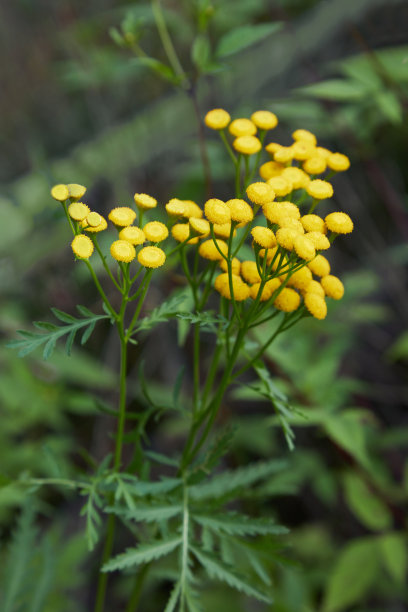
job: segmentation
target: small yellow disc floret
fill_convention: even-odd
[[[257,226],[250,230],[255,243],[259,245],[264,248],[269,249],[274,247],[277,243],[276,238],[272,230],[262,226]]]
[[[312,242],[315,247],[316,250],[326,250],[330,248],[330,243],[327,237],[322,233],[321,232],[313,231],[314,232],[309,232],[304,235]]]
[[[287,195],[292,192],[293,186],[289,179],[281,176],[276,176],[268,179],[267,184],[272,188],[276,195],[280,197]]]
[[[330,274],[330,264],[327,258],[322,255],[318,254],[312,261],[307,264],[310,270],[317,276],[321,277],[326,276]]]
[[[68,212],[71,218],[77,221],[83,221],[87,216],[90,212],[89,207],[85,204],[81,202],[75,202],[70,204],[68,208]]]
[[[172,198],[165,206],[167,212],[170,216],[175,217],[184,217],[188,216],[189,207],[185,202],[176,198]]]
[[[340,279],[333,275],[328,275],[321,278],[321,284],[327,296],[336,300],[340,300],[344,294],[344,286]]]
[[[151,196],[147,194],[141,193],[135,193],[134,196],[134,200],[136,204],[140,209],[144,209],[147,210],[155,208],[157,205],[157,200]]]
[[[193,217],[198,218],[202,218],[203,216],[203,211],[194,201],[190,200],[183,200],[184,205],[186,206],[186,210],[183,216],[187,218]]]
[[[205,124],[211,129],[217,130],[221,130],[227,127],[231,120],[229,113],[223,109],[219,108],[217,109],[213,109],[209,111],[206,115],[204,119]]]
[[[306,265],[292,274],[289,279],[287,284],[300,290],[305,290],[309,284],[312,279],[312,274],[310,270]]]
[[[191,233],[190,227],[189,223],[176,223],[171,229],[172,237],[179,242],[185,242],[189,237]],[[198,243],[199,239],[198,237],[193,237],[188,240],[187,244],[194,244]]]
[[[285,164],[292,161],[294,154],[292,147],[288,147],[280,146],[280,148],[276,150],[274,154],[273,153],[274,159],[275,161],[279,163]]]
[[[236,151],[242,154],[251,155],[257,153],[262,149],[262,145],[260,140],[254,136],[241,136],[236,138],[233,142],[233,146]]]
[[[146,239],[145,235],[142,229],[138,227],[134,226],[128,226],[124,228],[119,232],[119,240],[125,240],[129,242],[133,245],[140,245],[144,243]]]
[[[169,233],[166,225],[158,221],[153,221],[146,224],[143,229],[144,234],[147,240],[157,243],[162,241],[167,238]]]
[[[300,297],[298,293],[293,289],[286,287],[284,287],[274,301],[274,306],[279,310],[286,312],[291,312],[295,310],[299,307],[300,303]]]
[[[295,141],[307,141],[311,143],[311,144],[315,146],[317,144],[317,140],[315,135],[311,132],[307,130],[303,129],[298,129],[292,133],[292,136]]]
[[[231,269],[233,274],[238,275],[240,274],[241,264],[240,260],[238,258],[234,257],[231,262]],[[225,272],[228,272],[228,268],[227,261],[228,260],[222,259],[219,263],[220,268]]]
[[[54,186],[53,186],[51,190],[51,196],[56,200],[62,202],[68,199],[69,197],[69,190],[67,186],[67,185],[62,184],[58,184]]]
[[[141,265],[147,268],[155,269],[161,266],[165,263],[166,256],[163,250],[158,247],[154,246],[148,246],[141,249],[138,254],[138,260]]]
[[[350,162],[349,158],[345,155],[340,153],[331,153],[327,158],[327,164],[329,168],[337,172],[346,171],[350,166]]]
[[[333,197],[333,188],[331,184],[326,181],[319,179],[315,179],[317,180],[313,180],[307,185],[306,190],[309,195],[316,199],[321,200]]]
[[[79,258],[84,259],[88,259],[92,254],[94,250],[94,246],[92,240],[86,235],[81,234],[76,236],[75,236],[71,244],[72,249],[75,255]]]
[[[316,155],[314,146],[311,142],[300,140],[294,143],[291,147],[293,154],[293,158],[300,161],[304,161]]]
[[[251,119],[258,128],[262,130],[270,130],[276,127],[278,123],[278,120],[275,114],[269,111],[260,110],[255,112],[251,115]]]
[[[321,320],[325,318],[327,314],[327,306],[324,298],[316,293],[311,293],[307,292],[304,296],[304,303],[307,309],[314,318]]]
[[[213,198],[206,201],[204,208],[206,217],[211,223],[215,223],[222,224],[230,222],[231,218],[231,213],[229,207],[221,200]]]
[[[236,199],[229,199],[226,203],[230,211],[231,216],[231,220],[235,221],[241,224],[245,224],[252,221],[254,216],[253,211],[249,204],[245,200],[234,198]]]
[[[326,163],[325,159],[317,155],[313,155],[315,156],[310,157],[303,163],[303,167],[304,171],[311,175],[315,175],[324,173],[327,167],[327,163]]]
[[[204,258],[213,261],[217,261],[223,258],[220,251],[226,256],[228,252],[228,247],[225,241],[220,240],[216,240],[217,246],[215,244],[213,240],[206,240],[200,244],[199,250],[199,254]]]
[[[88,214],[86,218],[86,222],[89,227],[96,228],[102,223],[102,216],[98,213],[94,211],[93,211]]]
[[[69,191],[69,196],[71,200],[78,200],[83,197],[83,196],[86,192],[86,187],[78,184],[68,184],[66,185]]]
[[[256,264],[254,261],[243,261],[241,265],[241,275],[248,283],[252,284],[262,281]]]
[[[255,124],[249,119],[245,118],[240,118],[231,122],[228,129],[231,134],[236,137],[247,136],[253,136],[257,133],[257,128]]]
[[[350,217],[346,213],[340,212],[334,212],[326,216],[325,221],[328,229],[333,232],[340,234],[345,234],[353,232],[353,223]]]
[[[320,216],[313,214],[308,214],[303,216],[302,216],[300,220],[306,232],[315,232],[315,231],[326,234],[327,230],[324,220]]]
[[[258,205],[263,205],[268,202],[272,202],[275,198],[275,192],[272,187],[268,184],[264,182],[256,182],[249,185],[246,190],[247,195],[250,200],[254,203]]]
[[[280,175],[285,168],[284,165],[274,161],[268,161],[261,165],[259,169],[259,176],[266,181],[272,177]]]
[[[189,217],[189,222],[190,226],[194,232],[201,235],[202,236],[206,236],[210,234],[210,226],[209,222],[205,219],[193,217]]]
[[[302,169],[295,167],[287,167],[282,170],[281,175],[284,178],[289,180],[292,184],[294,189],[304,188],[308,185],[310,181],[310,177]]]
[[[132,224],[136,217],[136,212],[128,207],[117,207],[109,213],[108,217],[112,223],[119,227],[124,227]]]
[[[287,250],[292,251],[294,247],[294,243],[295,239],[299,236],[299,233],[295,230],[291,228],[284,227],[277,230],[276,235],[276,239],[278,244]]]
[[[235,301],[242,301],[248,298],[250,294],[250,289],[248,285],[242,281],[241,277],[232,273],[232,287]],[[214,286],[217,291],[224,297],[231,300],[231,295],[229,277],[228,273],[224,273],[219,275],[215,280]]]
[[[323,299],[325,296],[325,292],[322,286],[319,282],[315,280],[311,280],[304,291],[304,293],[314,293],[322,297]]]
[[[315,257],[316,253],[315,248],[313,244],[307,237],[302,235],[295,238],[294,243],[294,248],[297,255],[302,259],[307,261],[311,260]]]
[[[120,239],[113,242],[110,248],[110,252],[113,258],[118,261],[127,262],[131,262],[136,256],[136,252],[134,247],[129,241]]]

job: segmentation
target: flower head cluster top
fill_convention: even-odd
[[[186,276],[195,289],[204,281],[232,304],[237,316],[247,300],[251,310],[262,313],[270,307],[286,313],[298,311],[301,316],[309,314],[318,319],[324,319],[327,313],[326,298],[341,299],[344,292],[342,281],[332,274],[327,252],[337,235],[351,233],[354,224],[345,212],[326,213],[321,216],[314,212],[318,204],[333,196],[333,186],[328,180],[338,172],[347,170],[350,164],[347,157],[317,145],[316,136],[307,130],[299,129],[292,133],[293,141],[288,147],[275,142],[263,143],[268,131],[276,127],[278,120],[270,111],[257,111],[249,118],[232,119],[224,109],[213,109],[206,114],[205,125],[219,132],[236,168],[236,196],[226,201],[215,198],[208,199],[202,208],[193,201],[174,198],[165,204],[168,220],[166,224],[154,219],[142,224],[143,216],[157,207],[157,200],[148,194],[136,193],[132,205],[113,208],[107,217],[118,233],[110,246],[110,256],[121,265],[134,263],[139,266],[152,269],[162,266],[169,254],[180,253]],[[108,221],[81,201],[86,188],[75,184],[61,185],[52,187],[51,195],[63,204],[74,235],[71,247],[77,258],[88,260],[96,248],[102,257],[96,235],[108,228]],[[196,261],[205,260],[202,271],[196,263],[194,274],[189,272],[186,249],[197,249]],[[173,239],[177,243],[166,250],[162,242]],[[263,151],[270,159],[260,164]],[[254,178],[258,170],[259,180]],[[328,207],[324,201],[321,208]]]

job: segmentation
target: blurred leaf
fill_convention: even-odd
[[[344,476],[343,480],[347,502],[350,508],[363,525],[372,530],[382,530],[390,528],[392,521],[392,517],[387,507],[369,488],[363,479],[356,474],[350,472]]]
[[[391,361],[395,361],[399,359],[406,359],[408,356],[408,331],[404,331],[392,346],[388,349],[387,354],[387,358],[391,360]]]
[[[403,584],[405,580],[407,569],[408,560],[407,551],[407,544],[405,535],[401,533],[388,533],[380,537],[378,541],[380,546],[382,555],[382,559],[386,569],[392,578],[398,583]]]
[[[154,58],[150,57],[140,57],[131,59],[131,63],[135,65],[144,66],[150,69],[160,76],[174,84],[179,83],[179,77],[173,72],[172,68],[160,61]]]
[[[323,81],[302,87],[297,89],[297,92],[314,97],[330,100],[346,102],[349,101],[355,101],[363,99],[369,91],[365,85],[356,81],[350,81],[339,79],[333,79],[331,80]]]
[[[25,212],[5,198],[0,198],[0,250],[4,252],[6,251],[8,246],[19,241],[32,227],[32,220],[31,216],[24,213]]]
[[[222,57],[234,54],[250,46],[268,36],[279,31],[282,27],[282,23],[275,23],[252,25],[246,25],[230,31],[221,37],[217,47],[216,54],[217,57]]]
[[[376,578],[380,567],[376,541],[371,538],[365,538],[352,541],[342,549],[329,579],[324,599],[323,612],[337,612],[341,610],[347,609],[353,604],[359,601],[362,596],[369,590]]]
[[[330,416],[324,421],[324,427],[327,433],[333,440],[354,457],[366,468],[370,467],[370,460],[367,453],[366,436],[366,427],[363,422],[364,412],[357,410],[345,410],[342,413]]]
[[[386,119],[393,123],[398,124],[402,122],[403,116],[403,110],[401,105],[396,95],[391,91],[378,91],[375,95],[373,100]]]
[[[202,70],[206,67],[210,59],[210,55],[211,51],[210,44],[209,40],[207,36],[203,34],[199,34],[195,39],[193,43],[191,52],[193,64]]]
[[[118,569],[123,569],[147,563],[169,554],[181,544],[182,540],[181,536],[174,536],[174,535],[164,540],[153,540],[145,544],[141,544],[138,548],[131,549],[127,549],[126,552],[116,556],[104,564],[101,571],[105,572],[114,571]]]

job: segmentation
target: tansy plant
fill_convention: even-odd
[[[20,332],[23,338],[10,343],[24,355],[41,345],[48,359],[60,337],[66,336],[68,353],[79,330],[85,343],[98,322],[107,318],[116,328],[120,347],[119,403],[116,411],[111,411],[117,420],[114,450],[101,464],[96,474],[80,480],[35,480],[35,484],[57,484],[75,487],[85,496],[86,531],[90,549],[94,547],[102,530],[105,534],[95,608],[97,612],[104,609],[108,573],[119,570],[138,573],[128,610],[136,609],[143,579],[155,560],[170,555],[177,570],[165,612],[200,609],[196,591],[204,574],[261,601],[270,602],[272,597],[268,567],[272,548],[270,538],[285,531],[269,518],[251,517],[223,507],[251,485],[271,477],[278,467],[276,459],[211,475],[228,448],[231,432],[212,438],[214,426],[229,386],[243,381],[269,400],[279,417],[289,446],[293,448],[293,433],[290,427],[290,409],[284,395],[275,387],[262,356],[275,338],[306,317],[326,318],[326,299],[342,299],[343,283],[332,274],[327,252],[337,236],[351,232],[354,224],[345,212],[326,212],[334,191],[329,178],[349,167],[348,157],[317,145],[316,136],[304,129],[295,130],[289,147],[272,141],[265,145],[266,136],[277,124],[277,117],[269,111],[256,111],[251,117],[232,120],[223,108],[207,112],[205,126],[218,132],[236,169],[235,193],[226,201],[213,197],[200,206],[191,200],[170,199],[163,207],[167,214],[167,224],[153,218],[160,205],[153,196],[137,192],[131,205],[113,208],[106,219],[99,212],[88,209],[85,186],[64,183],[52,187],[51,196],[62,205],[72,236],[71,247],[75,258],[86,266],[102,298],[104,313],[96,315],[83,306],[78,307],[80,318],[56,310],[52,311],[62,325],[36,322],[39,332]],[[145,414],[127,414],[127,367],[128,347],[150,328],[173,317],[182,319],[192,326],[193,350],[191,403],[182,392],[182,374],[175,381],[173,396],[166,407],[154,405],[141,369],[139,382],[147,406]],[[188,423],[189,431],[183,447],[175,458],[149,449],[144,429],[151,414],[159,414],[176,409]],[[180,262],[185,286],[152,312],[143,312],[144,301],[157,269]],[[112,557],[118,519],[129,531],[127,551]],[[165,464],[167,476],[149,481],[150,464]],[[136,453],[128,466],[123,463],[123,448],[126,440],[131,440]],[[99,243],[100,233],[109,232],[110,248],[106,253]],[[92,263],[96,256],[102,264],[106,275],[99,279]],[[210,331],[216,336],[208,356],[209,342],[202,343],[202,333]],[[108,297],[114,290],[121,296],[119,308]],[[181,309],[188,295],[192,309]],[[262,325],[262,334],[254,335],[253,329]],[[265,151],[270,159],[260,164]]]

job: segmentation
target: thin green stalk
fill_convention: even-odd
[[[107,308],[114,318],[117,320],[118,316],[116,312],[111,305],[105,293],[102,288],[98,279],[94,271],[92,266],[88,260],[84,260],[90,272],[94,282]]]
[[[71,228],[72,232],[74,236],[77,234],[74,227],[70,216],[67,209],[66,201],[64,202],[62,202],[63,208],[68,221]]]
[[[188,79],[180,62],[174,47],[170,36],[167,27],[160,5],[160,0],[151,0],[151,3],[153,14],[158,32],[164,49],[170,64],[173,69],[175,74],[179,76],[182,83],[189,85]]]
[[[92,234],[91,238],[94,244],[96,250],[108,275],[111,279],[113,283],[118,290],[118,291],[122,292],[122,290],[118,283],[115,279],[106,261],[106,257],[103,254],[101,250],[96,236]]]
[[[187,582],[188,564],[189,535],[189,517],[188,494],[188,487],[185,483],[183,493],[183,514],[182,537],[181,571],[180,579],[181,591],[181,600],[180,604],[181,610],[184,610],[185,604],[185,595]]]
[[[200,327],[199,323],[194,323],[194,339],[193,362],[193,380],[194,384],[193,391],[193,419],[197,412],[199,404],[200,384]]]
[[[224,130],[219,130],[219,133],[222,140],[231,159],[234,164],[234,166],[237,166],[238,160],[231,147],[228,141]]]
[[[139,602],[143,584],[147,574],[151,566],[151,563],[148,563],[141,568],[136,577],[133,589],[128,602],[125,612],[136,612]]]
[[[238,153],[237,161],[235,165],[236,170],[235,179],[235,189],[236,197],[239,198],[241,197],[241,188],[240,184],[241,180],[241,172],[240,168],[242,155]]]
[[[127,341],[131,336],[133,328],[137,320],[144,302],[149,286],[152,273],[152,270],[149,270],[146,274],[144,281],[144,287],[130,324],[125,337]]]

